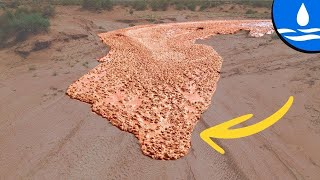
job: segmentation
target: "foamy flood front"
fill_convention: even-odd
[[[67,93],[70,97],[92,104],[92,110],[105,118],[122,130],[132,133],[138,138],[143,153],[155,159],[177,159],[187,154],[191,144],[191,134],[201,115],[209,106],[220,76],[220,70],[222,63],[222,58],[209,46],[195,44],[196,39],[201,39],[218,34],[232,34],[242,30],[248,31],[250,36],[258,37],[273,33],[272,23],[268,21],[204,21],[202,22],[195,22],[140,26],[103,33],[99,35],[102,39],[111,49],[107,56],[101,59],[101,63],[74,83],[68,88]]]

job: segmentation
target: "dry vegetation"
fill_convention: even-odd
[[[0,16],[0,47],[3,47],[9,44],[13,44],[17,42],[24,41],[31,34],[35,34],[45,32],[47,31],[50,25],[50,17],[54,16],[55,12],[55,5],[61,5],[65,6],[74,5],[81,6],[82,9],[91,11],[112,10],[114,6],[122,6],[129,9],[130,14],[132,14],[136,11],[153,10],[151,11],[165,11],[169,8],[179,10],[202,11],[221,6],[229,4],[245,6],[251,7],[245,12],[245,16],[249,18],[260,18],[255,8],[265,7],[270,8],[272,3],[270,0],[264,0],[260,1],[254,0],[228,1],[213,1],[191,0],[134,0],[128,1],[106,0],[18,0],[2,1],[0,0],[0,7],[3,12]]]
[[[55,11],[54,6],[50,4],[40,5],[42,4],[35,1],[28,5],[18,3],[18,1],[13,1],[10,3],[1,3],[2,8],[4,9],[4,13],[1,14],[0,19],[0,47],[17,42],[23,41],[31,34],[35,34],[47,31],[50,25],[49,18],[55,15]]]
[[[173,7],[178,10],[187,9],[194,11],[199,10],[201,11],[209,8],[216,7],[221,5],[230,4],[234,4],[250,6],[255,7],[265,7],[270,8],[272,4],[272,0],[233,0],[229,1],[225,0],[216,0],[218,1],[212,0],[131,0],[127,1],[119,0],[15,0],[7,1],[3,0],[5,1],[0,1],[0,7],[4,8],[5,7],[9,7],[13,8],[17,7],[21,5],[32,4],[42,4],[65,5],[81,5],[85,9],[106,9],[110,10],[113,6],[118,5],[126,7],[130,7],[136,10],[142,10],[151,9],[155,11],[163,10],[167,10],[169,7]]]

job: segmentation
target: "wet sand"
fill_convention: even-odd
[[[214,96],[214,100],[208,110],[203,114],[200,129],[212,126],[251,112],[255,115],[250,121],[238,126],[241,127],[256,123],[276,112],[286,101],[289,96],[293,95],[295,99],[293,106],[283,119],[265,131],[245,138],[230,140],[218,140],[219,144],[228,149],[226,153],[245,174],[248,179],[317,179],[320,175],[319,156],[320,144],[316,140],[320,136],[319,99],[317,93],[320,83],[319,76],[320,56],[316,54],[303,54],[291,49],[279,40],[273,40],[269,37],[265,37],[253,39],[247,37],[246,33],[242,33],[232,36],[222,36],[198,42],[210,45],[225,59],[221,74],[221,78],[218,84],[218,88]]]
[[[191,145],[191,134],[202,113],[207,109],[211,102],[211,98],[215,90],[220,74],[222,59],[213,49],[207,46],[194,44],[196,39],[203,39],[216,34],[232,34],[242,30],[248,31],[251,36],[262,36],[273,32],[271,21],[204,21],[202,22],[194,22],[138,26],[131,28],[118,30],[106,33],[100,34],[101,38],[111,49],[108,55],[99,60],[103,62],[70,86],[67,92],[70,97],[92,104],[92,110],[105,118],[120,129],[134,134],[140,142],[143,153],[155,159],[177,159],[187,154]]]
[[[223,59],[220,78],[210,106],[203,114],[194,129],[191,139],[191,147],[187,155],[175,161],[161,161],[150,158],[142,154],[137,138],[130,133],[120,130],[100,116],[92,112],[89,104],[70,99],[65,93],[70,84],[98,65],[96,58],[104,56],[108,51],[103,43],[99,43],[98,33],[129,27],[127,23],[115,22],[112,16],[123,16],[120,10],[97,14],[63,7],[58,9],[49,34],[36,36],[24,43],[10,48],[0,50],[0,179],[232,179],[304,179],[317,180],[320,175],[320,144],[318,140],[320,136],[319,90],[320,86],[320,58],[318,54],[304,54],[293,50],[269,35],[259,38],[251,38],[244,32],[231,35],[221,35],[195,42],[211,46]],[[281,107],[291,94],[296,98],[291,109],[283,119],[270,128],[258,134],[244,138],[232,140],[214,140],[226,150],[226,155],[220,155],[198,137],[200,132],[207,128],[244,114],[253,113],[255,117],[243,125],[249,125],[267,117]],[[49,48],[31,53],[25,58],[19,56],[15,50],[34,41],[46,39],[50,36],[54,41]],[[173,12],[169,15],[176,17],[181,16],[181,12]],[[156,12],[160,14],[169,12]]]

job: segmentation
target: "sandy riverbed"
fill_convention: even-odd
[[[120,130],[100,116],[92,112],[89,104],[70,99],[65,93],[69,85],[100,64],[95,59],[105,56],[109,50],[100,42],[97,34],[129,27],[128,23],[116,21],[121,18],[138,18],[123,10],[117,10],[112,12],[92,13],[76,8],[62,7],[57,9],[57,16],[53,19],[49,34],[35,36],[25,42],[12,47],[0,50],[0,179],[153,179],[302,179],[317,179],[320,175],[320,144],[318,140],[320,136],[319,110],[320,104],[319,94],[320,82],[320,58],[318,54],[304,54],[293,50],[278,40],[269,35],[259,38],[252,38],[245,32],[229,35],[220,35],[204,40],[198,40],[195,44],[204,44],[212,47],[223,59],[220,78],[210,106],[203,114],[194,129],[191,138],[191,147],[188,154],[178,160],[170,161],[159,161],[143,155],[138,140],[134,135]],[[275,112],[292,94],[296,99],[286,117],[270,128],[256,135],[235,140],[216,140],[226,151],[225,155],[220,155],[199,138],[200,132],[207,128],[243,114],[252,113],[256,116],[244,125],[257,122]],[[177,22],[213,19],[224,19],[228,17],[214,16],[206,17],[207,12],[202,13],[169,11],[170,12],[156,12],[158,18],[177,17]],[[52,41],[51,46],[40,51],[31,52],[27,57],[21,57],[16,50],[25,50],[37,40]]]

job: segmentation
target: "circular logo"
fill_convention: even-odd
[[[272,17],[274,26],[277,32],[280,37],[286,44],[295,49],[304,52],[313,53],[320,52],[320,0],[274,0],[272,11]]]

